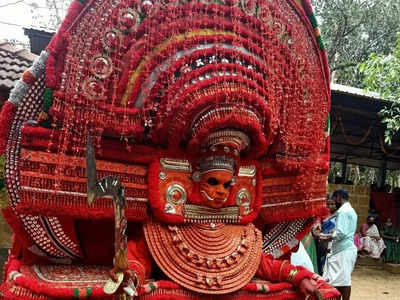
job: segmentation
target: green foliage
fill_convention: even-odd
[[[371,53],[379,53],[385,55],[389,54],[392,50],[396,41],[396,33],[400,31],[400,0],[313,0],[313,5],[320,24],[322,35],[326,44],[331,72],[334,72],[335,82],[356,87],[363,87],[363,75],[356,66],[367,59]]]
[[[335,162],[331,161],[330,163],[330,167],[329,171],[328,180],[329,183],[335,183],[336,179],[337,178],[342,176],[342,163],[340,162]]]
[[[343,162],[336,162],[330,161],[330,169],[328,179],[328,183],[348,184],[361,185],[368,186],[377,182],[378,182],[378,175],[379,171],[375,168],[364,166],[360,166],[351,164],[347,164],[346,173],[346,178],[344,178],[343,169]],[[390,173],[391,177],[390,185],[392,181],[396,183],[398,177],[398,173]]]
[[[397,44],[392,54],[387,55],[375,54],[371,54],[367,60],[359,65],[359,69],[364,75],[364,79],[363,83],[368,91],[378,92],[384,99],[391,100],[393,104],[391,106],[384,109],[379,113],[382,118],[382,122],[386,124],[385,141],[387,144],[391,144],[391,139],[400,129],[400,34],[397,40]]]

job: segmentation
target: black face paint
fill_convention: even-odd
[[[210,177],[207,181],[208,184],[214,186],[219,184],[218,180],[216,178],[212,177]]]
[[[232,184],[232,180],[229,181],[223,184],[224,188],[226,189],[230,188],[230,187]]]

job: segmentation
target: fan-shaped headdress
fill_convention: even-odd
[[[148,217],[147,205],[159,220],[170,223],[199,222],[213,219],[247,224],[258,216],[261,224],[309,218],[325,210],[325,183],[329,151],[325,128],[329,107],[329,82],[325,55],[313,15],[308,1],[267,1],[239,0],[197,1],[125,0],[117,1],[74,1],[59,31],[33,68],[27,82],[21,82],[13,92],[3,114],[2,154],[7,140],[7,184],[13,215],[18,216],[19,232],[24,232],[45,252],[59,258],[75,258],[81,256],[76,237],[70,233],[71,224],[60,222],[59,215],[83,218],[112,218],[112,199],[102,198],[89,208],[86,203],[84,159],[86,134],[89,130],[94,135],[97,152],[99,176],[111,174],[119,176],[126,187],[127,205],[126,215],[130,220],[143,221]],[[194,172],[217,166],[234,171],[236,181],[226,205],[221,211],[199,210]],[[209,159],[214,147],[218,148],[216,154],[224,159]],[[39,126],[24,122],[39,119]],[[52,216],[40,218],[32,215]]]

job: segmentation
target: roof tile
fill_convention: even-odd
[[[4,87],[10,89],[14,86],[25,70],[30,67],[37,56],[31,53],[25,49],[18,49],[9,43],[8,42],[0,41],[0,87]]]

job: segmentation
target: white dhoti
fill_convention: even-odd
[[[357,257],[357,249],[355,246],[334,254],[328,254],[325,264],[324,268],[323,277],[330,285],[337,287],[351,286],[351,274],[354,268]]]

